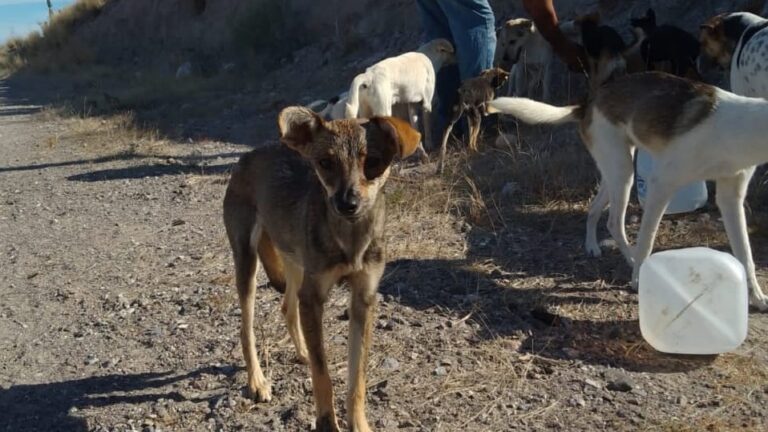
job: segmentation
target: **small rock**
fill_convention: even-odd
[[[439,376],[443,376],[447,375],[447,369],[441,365],[433,370],[433,375]]]
[[[494,143],[496,148],[507,148],[516,145],[517,141],[517,136],[512,134],[507,134],[501,133],[496,139]]]
[[[391,320],[378,320],[376,326],[377,328],[390,331],[394,329],[394,322]]]
[[[192,66],[191,62],[187,61],[179,66],[176,73],[176,78],[178,79],[188,77],[192,75]]]
[[[445,359],[441,359],[439,365],[442,366],[452,366],[453,364],[453,360],[449,358],[443,358]]]
[[[394,420],[386,418],[382,419],[380,419],[376,421],[376,427],[385,430],[389,430],[395,427],[397,424]]]
[[[578,358],[579,354],[581,353],[577,350],[572,348],[567,347],[562,349],[565,355],[568,359],[573,359]]]
[[[385,358],[384,358],[381,364],[381,368],[385,369],[386,370],[398,370],[400,365],[398,360],[392,357],[387,357]]]
[[[178,226],[183,225],[187,222],[182,219],[174,219],[172,222],[172,226]]]
[[[98,358],[92,355],[88,355],[85,360],[85,364],[88,365],[92,365],[98,362],[99,360]]]
[[[686,397],[682,395],[681,395],[676,398],[676,403],[679,405],[684,406],[688,404],[688,401]]]
[[[640,221],[640,219],[638,215],[631,215],[629,219],[630,224],[638,224]]]
[[[502,196],[508,198],[512,197],[519,189],[519,186],[514,182],[508,182],[502,187],[501,194]]]
[[[342,335],[336,335],[331,338],[331,342],[335,344],[344,344],[346,341],[346,337]]]
[[[579,396],[575,396],[570,399],[569,402],[570,405],[575,407],[576,406],[582,407],[586,406],[586,402],[583,397]]]
[[[584,384],[588,386],[592,387],[596,389],[601,389],[602,387],[601,383],[600,383],[597,381],[589,378],[584,380]]]
[[[606,378],[608,382],[606,388],[611,391],[628,392],[635,388],[636,386],[635,382],[626,373],[619,371],[610,371],[606,374]]]

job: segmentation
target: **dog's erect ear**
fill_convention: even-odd
[[[287,146],[303,155],[307,155],[308,145],[312,141],[313,137],[323,125],[323,120],[314,112],[304,107],[295,106],[283,109],[278,116],[278,125],[280,133],[280,141]]]
[[[705,23],[700,25],[700,30],[702,30],[708,33],[714,33],[716,29],[716,25],[712,22],[707,22]]]
[[[654,28],[656,25],[656,18],[655,11],[651,8],[650,7],[646,13],[646,17],[649,21],[649,22]]]

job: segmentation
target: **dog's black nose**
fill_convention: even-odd
[[[335,205],[340,214],[347,215],[352,215],[356,213],[358,209],[360,202],[360,198],[358,193],[351,189],[343,193],[337,193],[335,197]]]

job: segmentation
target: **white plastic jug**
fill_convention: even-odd
[[[639,277],[639,318],[641,331],[645,340],[658,351],[669,353],[692,354],[716,354],[734,350],[745,340],[747,333],[748,311],[748,294],[745,270],[741,263],[730,254],[702,247],[663,251],[652,255],[641,265]]]
[[[702,207],[706,204],[708,195],[705,181],[697,181],[679,189],[672,198],[664,214],[674,214],[690,212]],[[646,194],[647,193],[646,180],[653,171],[654,161],[651,155],[639,148],[636,157],[636,184],[638,200],[643,208],[644,207]]]

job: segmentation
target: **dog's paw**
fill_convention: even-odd
[[[308,353],[305,349],[303,352],[297,352],[297,361],[302,364],[307,365],[309,365]]]
[[[316,425],[315,432],[341,432],[334,416],[326,416],[320,417],[316,419]]]
[[[255,383],[249,383],[247,391],[247,396],[252,399],[256,402],[270,402],[272,397],[271,392],[271,385],[267,382],[259,384]]]
[[[599,245],[597,244],[593,244],[587,243],[585,246],[585,250],[588,257],[596,258],[601,257],[602,253],[602,251]]]
[[[353,421],[350,426],[350,431],[353,432],[372,432],[372,429],[370,428],[365,420],[361,420],[363,421]]]
[[[768,296],[760,292],[755,292],[750,294],[749,303],[751,307],[760,312],[768,312]]]

